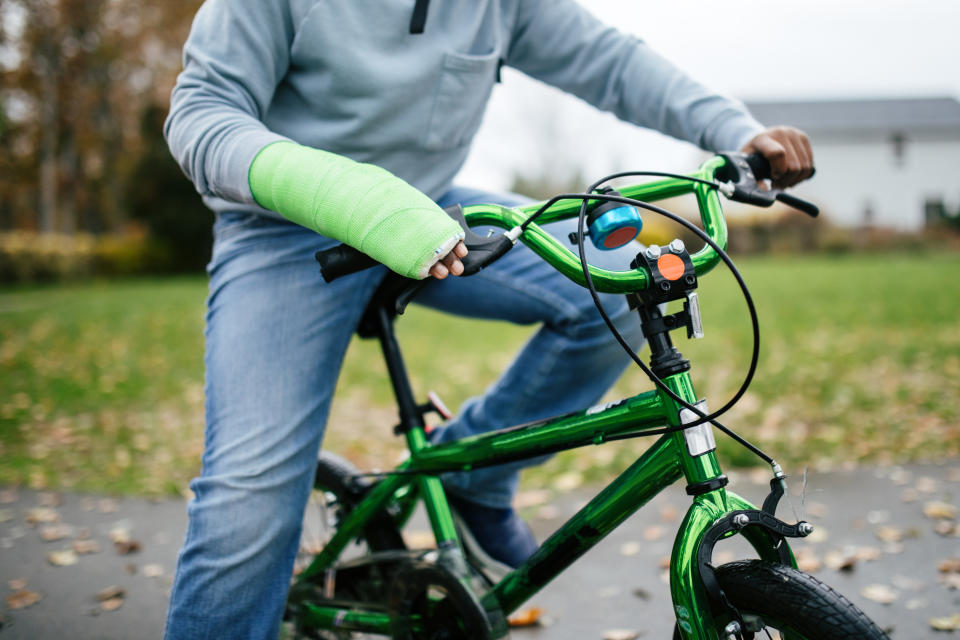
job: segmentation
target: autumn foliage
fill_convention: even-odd
[[[0,0],[0,156],[0,231],[19,230],[72,235],[77,232],[99,234],[124,232],[132,223],[152,229],[149,210],[154,203],[145,203],[140,193],[150,193],[160,209],[165,197],[180,198],[193,190],[166,153],[159,128],[180,63],[180,50],[200,0],[168,0],[164,2],[135,0]],[[145,176],[174,176],[161,190],[143,184]],[[184,215],[200,215],[210,224],[194,194]]]

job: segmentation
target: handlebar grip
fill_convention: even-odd
[[[340,244],[329,249],[318,251],[315,255],[315,259],[320,263],[323,280],[329,282],[341,277],[370,268],[379,264],[376,260],[356,249],[344,244]]]
[[[814,204],[790,194],[782,191],[778,191],[776,197],[777,200],[791,207],[799,210],[805,213],[811,217],[817,217],[819,214],[819,208]]]
[[[745,161],[749,166],[756,180],[765,180],[771,178],[771,166],[768,160],[762,155],[756,152],[745,155]]]

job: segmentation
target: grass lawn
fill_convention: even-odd
[[[762,340],[760,368],[750,392],[723,421],[773,454],[790,471],[808,464],[819,468],[859,461],[885,462],[944,459],[960,452],[960,254],[886,255],[744,259],[739,262],[759,308]],[[0,483],[127,493],[163,494],[181,491],[198,470],[203,441],[202,339],[205,280],[199,277],[89,283],[0,290]],[[531,328],[456,319],[414,308],[399,326],[416,390],[436,389],[451,407],[485,388],[506,365]],[[325,444],[366,468],[389,467],[401,453],[400,441],[389,434],[396,417],[377,344],[358,340],[350,347]],[[749,356],[749,325],[732,277],[720,271],[702,280],[700,293],[707,339],[690,342],[679,336],[677,345],[693,362],[694,381],[713,407],[720,406],[740,382]],[[630,462],[649,442],[627,441],[566,453],[526,475],[527,486],[561,482],[564,487],[605,478]],[[651,387],[638,370],[628,372],[609,396],[623,397]],[[720,441],[727,464],[752,465],[756,459],[732,443]]]

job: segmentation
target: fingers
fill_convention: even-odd
[[[769,129],[758,135],[745,146],[743,151],[748,152],[756,151],[763,155],[771,164],[771,174],[775,188],[784,188],[792,186],[810,177],[814,171],[812,147],[806,134],[798,129],[786,126],[778,126]]]
[[[468,251],[464,243],[461,241],[445,256],[439,261],[432,266],[429,272],[431,276],[437,279],[443,279],[450,275],[458,276],[462,274],[464,270],[464,266],[460,259],[466,256]]]

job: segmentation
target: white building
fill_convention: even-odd
[[[814,179],[796,189],[797,194],[819,204],[825,216],[834,224],[847,227],[868,225],[914,231],[925,227],[925,210],[941,205],[952,214],[960,214],[960,102],[953,98],[909,98],[903,99],[795,102],[750,102],[747,107],[765,125],[790,124],[807,132],[813,140],[817,173]]]

